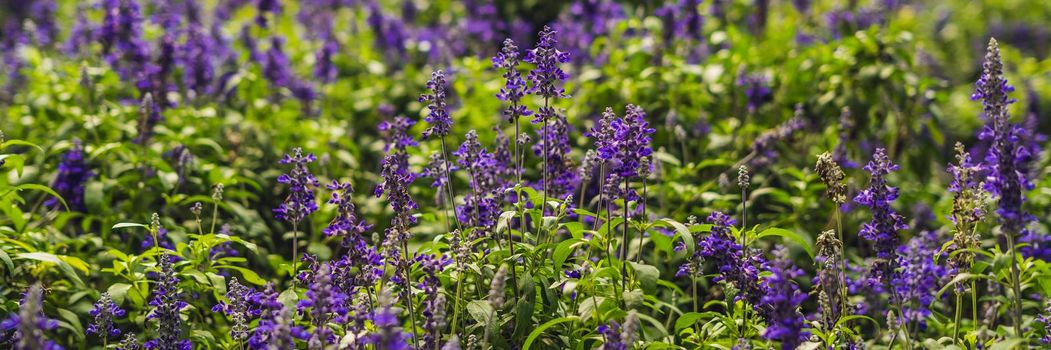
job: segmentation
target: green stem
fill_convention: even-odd
[[[416,316],[413,310],[414,306],[413,305],[411,285],[409,281],[410,277],[408,258],[408,246],[406,240],[402,240],[402,256],[401,263],[403,270],[404,278],[403,278],[405,290],[406,301],[406,305],[410,318],[413,336],[413,349],[419,349],[417,329]]]
[[[1022,327],[1021,308],[1022,302],[1021,298],[1020,277],[1020,273],[1017,260],[1016,246],[1014,242],[1013,232],[1005,232],[1005,233],[1010,254],[1011,266],[1011,280],[1013,293],[1012,298],[1012,313],[1015,335],[1021,337],[1021,325]]]
[[[548,133],[549,117],[545,114],[543,117],[543,137],[543,167],[542,171],[543,177],[543,200],[540,206],[541,223],[538,223],[537,228],[537,243],[539,244],[543,226],[542,222],[544,214],[546,210],[549,188],[548,170],[549,162],[549,146]],[[544,109],[546,112],[549,107],[549,98],[545,96]]]
[[[623,201],[622,237],[620,252],[621,268],[621,290],[626,291],[628,278],[627,263],[628,259],[627,254],[628,249],[627,247],[629,242],[628,229],[629,224],[628,201],[626,194],[628,193],[630,186],[630,182],[625,178],[624,186],[625,195]]]
[[[448,204],[455,212],[455,196],[452,188],[451,167],[449,161],[445,137],[444,134],[441,138],[441,144],[443,161],[445,165],[446,179],[446,190],[448,198]],[[457,228],[463,231],[463,228],[455,214],[451,216],[455,220]],[[446,213],[448,222],[448,211],[446,208]]]
[[[297,280],[296,276],[298,257],[298,221],[293,221],[293,246],[292,265],[292,269],[290,274],[292,279],[292,290],[294,295],[299,296],[296,294]]]
[[[954,294],[956,294],[956,305],[955,316],[953,326],[953,340],[954,344],[959,344],[959,333],[960,325],[962,310],[962,294],[958,291]]]
[[[217,220],[218,208],[218,201],[213,200],[213,213],[211,222],[210,233],[213,234],[215,233],[215,228]]]
[[[647,205],[646,201],[648,197],[647,190],[647,181],[643,177],[641,183],[642,181],[643,194],[640,201],[637,205],[642,205],[642,214],[641,221],[645,227],[639,234],[638,241],[637,254],[635,258],[635,263],[641,263],[642,249],[643,249],[645,232],[648,231],[649,226],[648,224],[647,209]]]

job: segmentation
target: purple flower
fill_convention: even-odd
[[[319,186],[318,179],[308,170],[308,164],[315,161],[316,157],[312,153],[304,156],[301,148],[293,148],[293,155],[286,154],[278,163],[283,164],[292,164],[294,168],[287,174],[283,174],[278,177],[278,182],[289,186],[289,194],[283,203],[273,210],[277,219],[285,220],[295,224],[301,222],[305,217],[318,210],[318,206],[316,202],[314,188]]]
[[[327,36],[327,37],[316,55],[316,60],[314,74],[317,79],[324,83],[332,83],[338,77],[338,69],[333,62],[333,58],[338,52],[340,48],[339,44],[331,34]]]
[[[365,244],[363,234],[369,230],[372,226],[357,217],[356,210],[352,196],[354,191],[353,186],[349,183],[341,183],[334,180],[331,184],[327,185],[328,189],[333,191],[328,203],[337,205],[337,214],[323,230],[324,234],[329,237],[336,236],[343,236],[342,245],[345,247],[358,247]]]
[[[447,93],[446,95],[447,84],[443,70],[437,70],[432,73],[431,78],[426,84],[431,93],[422,95],[418,98],[419,102],[428,102],[427,108],[430,111],[424,120],[432,125],[422,133],[422,138],[427,139],[432,135],[436,135],[443,138],[449,133],[452,126],[452,120],[450,116],[446,102]]]
[[[421,313],[424,318],[424,327],[423,348],[435,348],[440,341],[442,332],[447,323],[446,317],[447,315],[445,297],[440,292],[441,283],[438,274],[453,261],[445,256],[439,256],[431,254],[418,255],[415,259],[423,273],[423,277],[417,286],[425,296]]]
[[[213,60],[216,56],[214,50],[216,45],[212,41],[212,37],[206,33],[199,24],[191,24],[186,33],[187,37],[186,41],[181,50],[183,66],[183,78],[186,83],[188,89],[192,90],[198,98],[205,96],[211,92],[212,82],[215,76],[215,65]]]
[[[749,113],[755,113],[760,107],[773,100],[773,94],[769,86],[769,80],[765,74],[759,73],[747,73],[742,69],[739,73],[736,83],[738,87],[743,88],[747,107]]]
[[[605,37],[612,33],[617,23],[626,17],[625,10],[621,4],[610,0],[578,0],[571,3],[569,9],[561,14],[557,22],[553,24],[554,30],[562,34],[570,54],[575,57],[576,63],[582,63],[589,59],[595,59],[600,63],[604,61],[604,57],[591,57],[590,53],[595,39]]]
[[[372,322],[374,326],[372,332],[366,336],[365,343],[373,345],[378,349],[397,350],[407,350],[411,349],[409,342],[410,336],[401,330],[399,321],[397,317],[397,310],[391,306],[393,301],[386,290],[383,290],[378,297],[379,306],[371,311],[369,318]]]
[[[255,21],[261,28],[267,28],[269,24],[267,17],[266,17],[268,13],[274,16],[279,15],[283,10],[280,0],[257,0],[257,13]]]
[[[57,321],[47,318],[43,311],[43,290],[39,284],[34,284],[28,290],[19,304],[19,312],[10,314],[7,318],[0,321],[0,332],[6,333],[11,332],[8,345],[12,346],[12,350],[62,350],[63,348],[47,338],[45,332],[55,329],[58,325]]]
[[[70,210],[82,212],[86,211],[84,200],[84,186],[86,182],[94,176],[85,159],[85,154],[80,139],[73,139],[71,148],[64,154],[62,159],[57,168],[57,174],[51,186],[66,202]],[[51,208],[59,208],[61,204],[57,198],[49,198],[44,204]]]
[[[935,299],[934,295],[943,284],[942,277],[949,275],[949,271],[942,265],[935,263],[934,259],[938,254],[941,247],[941,242],[936,231],[928,231],[909,240],[907,244],[898,248],[898,264],[900,268],[894,275],[891,281],[891,285],[903,307],[900,317],[901,322],[916,322],[920,330],[926,329],[926,317],[930,315],[931,311],[928,307]],[[939,261],[945,261],[944,257],[940,257]]]
[[[607,324],[602,324],[597,328],[597,332],[601,335],[604,340],[600,350],[626,350],[629,348],[629,344],[622,343],[620,338],[621,326],[617,321],[612,320]]]
[[[891,203],[898,197],[898,188],[889,186],[886,181],[886,175],[898,170],[899,166],[891,162],[883,148],[877,148],[872,160],[863,168],[871,174],[869,187],[860,192],[854,199],[856,203],[870,208],[873,216],[871,220],[863,225],[859,233],[860,237],[873,243],[877,261],[873,266],[872,283],[877,284],[882,283],[896,267],[896,251],[899,240],[898,231],[909,228],[904,222],[904,218],[891,207]]]
[[[67,55],[77,55],[85,48],[90,46],[90,44],[96,40],[96,28],[88,19],[86,15],[86,6],[78,7],[77,16],[63,49]]]
[[[190,340],[183,338],[183,323],[180,312],[187,305],[178,289],[179,280],[173,268],[171,257],[166,252],[159,257],[157,279],[149,304],[155,309],[145,318],[149,320],[157,320],[157,337],[145,343],[145,348],[153,350],[190,350],[192,346]]]
[[[1044,308],[1042,313],[1041,313],[1036,317],[1036,321],[1042,324],[1044,336],[1040,338],[1040,342],[1046,345],[1051,343],[1051,299],[1049,299],[1044,301],[1045,308]]]
[[[638,176],[643,166],[650,166],[641,164],[640,160],[645,157],[649,157],[653,152],[650,145],[651,139],[650,135],[654,133],[655,129],[650,127],[646,119],[646,114],[640,107],[628,104],[626,108],[625,116],[621,119],[613,119],[610,123],[613,138],[611,143],[598,150],[598,156],[610,164],[610,171],[626,179],[631,179]]]
[[[102,7],[104,14],[103,22],[99,29],[98,38],[102,46],[102,51],[110,65],[114,67],[123,79],[132,80],[136,74],[145,70],[150,57],[149,45],[142,38],[142,18],[137,0],[102,0]]]
[[[314,329],[312,334],[308,341],[308,347],[315,349],[319,349],[327,347],[335,343],[336,337],[332,330],[327,326],[329,322],[342,323],[344,315],[348,312],[345,304],[348,297],[333,286],[332,266],[328,263],[322,263],[313,275],[305,294],[306,298],[297,302],[297,308],[300,313],[308,314],[311,318]],[[309,313],[304,310],[309,309]]]
[[[532,146],[534,154],[543,159],[546,150],[547,166],[545,170],[548,184],[541,180],[535,186],[542,188],[546,188],[552,197],[563,199],[574,193],[579,183],[578,173],[571,157],[570,159],[571,146],[569,135],[571,127],[563,114],[559,113],[554,113],[547,118],[546,127],[541,127],[536,130],[539,141]],[[550,111],[555,110],[551,107]]]
[[[476,130],[471,130],[465,135],[465,140],[453,154],[457,159],[458,168],[466,170],[470,178],[470,184],[471,192],[464,197],[465,204],[457,209],[458,220],[469,227],[477,227],[487,230],[495,226],[496,220],[500,213],[500,208],[497,199],[502,193],[505,181],[502,176],[503,172],[492,153],[483,148],[478,140],[478,136]]]
[[[387,200],[394,212],[394,216],[391,220],[391,225],[386,229],[383,243],[385,256],[390,259],[389,263],[397,265],[401,258],[401,251],[403,243],[409,239],[408,227],[416,223],[416,219],[411,212],[419,207],[409,193],[408,188],[415,179],[415,174],[409,170],[408,156],[403,150],[388,154],[382,161],[381,177],[384,181],[375,188],[374,194],[377,198],[386,193]]]
[[[294,345],[291,310],[278,300],[278,294],[274,289],[273,284],[268,284],[264,292],[253,295],[251,302],[260,309],[260,319],[248,342],[249,348],[253,350],[286,349],[293,349]]]
[[[971,98],[975,100],[982,99],[983,114],[988,122],[978,135],[979,139],[990,142],[990,146],[985,156],[985,161],[989,171],[983,188],[999,200],[996,212],[1000,218],[1003,233],[1011,235],[1029,235],[1027,226],[1036,219],[1022,208],[1025,199],[1025,191],[1031,190],[1034,185],[1028,178],[1030,164],[1033,159],[1033,151],[1022,142],[1029,138],[1027,130],[1010,121],[1008,105],[1016,101],[1007,95],[1015,90],[1003,76],[1003,71],[997,40],[990,39],[981,77],[976,84],[976,90]]]
[[[767,328],[763,334],[764,338],[780,342],[782,350],[794,350],[809,336],[809,332],[804,331],[806,322],[799,310],[800,306],[806,299],[806,294],[801,292],[793,280],[803,274],[802,270],[792,264],[786,251],[783,247],[774,251],[777,258],[770,266],[769,270],[771,274],[763,279],[763,285],[765,292],[760,301],[760,313],[767,322]]]
[[[97,301],[89,312],[89,316],[93,317],[93,322],[86,328],[87,333],[96,334],[104,338],[114,337],[120,335],[121,330],[113,326],[113,319],[126,316],[126,311],[118,306],[112,299],[108,293],[102,292],[98,301]]]
[[[767,264],[758,254],[749,254],[746,258],[744,247],[737,243],[730,230],[735,223],[734,218],[717,211],[709,215],[708,222],[712,225],[710,234],[702,239],[696,241],[697,249],[688,263],[681,266],[677,276],[701,274],[700,262],[707,261],[713,262],[719,275],[713,280],[717,282],[723,281],[732,284],[740,291],[735,299],[748,301],[754,307],[758,305],[764,293],[759,280],[759,270]]]
[[[504,110],[504,114],[510,121],[515,122],[518,117],[531,115],[533,113],[528,108],[520,103],[527,91],[527,84],[518,70],[518,66],[520,62],[518,48],[511,39],[506,39],[500,52],[491,59],[495,68],[504,69],[503,77],[505,80],[505,84],[496,97],[502,101],[507,101],[511,104]]]
[[[570,54],[559,50],[556,46],[559,40],[554,36],[558,33],[546,25],[539,34],[540,38],[536,48],[528,51],[524,59],[525,62],[534,64],[535,68],[528,74],[527,78],[532,84],[527,92],[547,98],[566,98],[565,90],[561,86],[561,82],[567,80],[569,76],[558,65],[569,62]],[[546,111],[542,109],[539,114],[547,116],[554,114],[554,110]]]
[[[271,45],[269,49],[266,53],[266,57],[263,66],[263,75],[272,83],[276,86],[290,88],[293,86],[294,78],[289,60],[287,56],[284,52],[284,48],[285,38],[275,36],[271,38]]]
[[[410,33],[405,22],[397,18],[385,15],[378,1],[369,1],[367,5],[369,13],[366,21],[372,30],[375,41],[375,46],[381,50],[390,61],[398,62],[406,58],[406,46]],[[407,0],[404,4],[410,4]]]
[[[389,152],[392,146],[399,150],[404,150],[409,147],[413,147],[418,146],[418,142],[408,133],[409,129],[417,122],[403,116],[395,116],[391,121],[385,120],[380,122],[377,128],[384,136],[386,142],[384,148],[384,152]]]
[[[243,285],[234,277],[230,282],[225,296],[227,301],[221,301],[212,308],[213,312],[222,312],[230,318],[230,332],[231,338],[240,342],[249,338],[249,324],[252,318],[259,316],[261,310],[253,302],[257,297],[257,292],[252,288]]]
[[[775,161],[779,155],[775,148],[783,141],[785,141],[792,137],[807,125],[803,112],[802,105],[797,105],[793,117],[775,128],[766,131],[757,137],[754,141],[752,147],[752,152],[755,156],[751,163],[753,167],[758,168]]]

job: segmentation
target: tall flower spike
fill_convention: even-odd
[[[363,234],[373,227],[362,219],[358,218],[355,205],[353,202],[353,186],[349,183],[342,183],[334,180],[331,184],[327,185],[328,189],[333,191],[328,203],[337,205],[337,214],[323,230],[324,234],[329,237],[336,236],[342,236],[342,245],[345,247],[359,249],[365,244]]]
[[[855,202],[871,209],[872,213],[872,219],[863,225],[859,233],[861,237],[873,243],[877,260],[873,267],[870,283],[875,284],[883,283],[885,279],[894,271],[896,263],[896,250],[899,240],[898,231],[909,228],[904,222],[904,218],[891,207],[891,203],[898,197],[898,188],[887,185],[885,176],[899,169],[898,165],[892,163],[888,157],[884,148],[877,148],[872,160],[863,168],[872,174],[869,187],[863,190],[854,198]]]
[[[394,213],[390,226],[386,229],[383,243],[385,256],[395,260],[387,262],[397,265],[402,255],[398,253],[402,248],[402,242],[409,239],[409,226],[416,223],[416,219],[411,212],[419,207],[410,194],[408,188],[415,179],[416,174],[410,171],[408,161],[408,155],[402,151],[387,154],[382,161],[381,174],[383,182],[378,185],[374,191],[376,198],[386,194],[386,198]]]
[[[944,267],[934,261],[935,256],[944,262],[944,257],[939,252],[941,245],[940,239],[936,231],[928,231],[910,239],[908,243],[898,248],[899,252],[898,263],[899,268],[894,275],[891,282],[894,292],[902,303],[900,321],[907,324],[915,322],[919,330],[925,330],[927,325],[926,318],[932,313],[928,307],[935,299],[935,294],[946,281],[940,279],[948,274]]]
[[[89,316],[93,317],[93,322],[89,325],[86,331],[91,334],[96,334],[103,338],[115,337],[121,334],[120,329],[113,326],[113,319],[124,317],[127,312],[118,306],[107,292],[102,292],[99,299],[95,304],[90,312],[89,310]]]
[[[1003,233],[1015,236],[1028,234],[1027,226],[1036,219],[1024,210],[1025,192],[1032,189],[1034,185],[1029,178],[1029,167],[1034,155],[1024,142],[1028,138],[1028,131],[1012,122],[1008,110],[1008,105],[1016,101],[1007,95],[1015,90],[1003,76],[1003,67],[997,41],[990,39],[981,77],[976,84],[976,92],[972,95],[972,99],[981,99],[987,123],[977,137],[991,143],[985,159],[990,171],[983,187],[998,200],[996,212],[1000,218]]]
[[[278,163],[286,165],[290,163],[293,167],[291,171],[278,177],[278,182],[289,186],[289,194],[283,203],[273,210],[276,218],[295,223],[301,222],[305,217],[318,210],[314,189],[320,185],[317,179],[308,169],[308,164],[315,161],[316,157],[312,154],[304,155],[302,149],[297,147],[293,149],[292,155],[287,154]]]
[[[292,349],[294,345],[291,325],[292,321],[291,310],[278,300],[278,294],[274,289],[273,284],[268,283],[264,292],[254,295],[251,301],[260,309],[260,319],[257,326],[253,331],[248,342],[249,348],[253,350]]]
[[[843,243],[838,239],[835,231],[827,230],[820,234],[816,243],[817,252],[815,259],[817,274],[817,280],[813,286],[818,289],[819,295],[818,305],[820,313],[826,329],[832,329],[844,311],[841,307],[846,296],[842,295],[840,262],[843,258]]]
[[[496,310],[502,309],[505,299],[505,286],[508,269],[506,265],[501,265],[494,275],[492,279],[488,296],[488,303]]]
[[[424,131],[422,135],[423,139],[427,139],[432,135],[443,137],[450,132],[452,125],[452,120],[448,110],[446,99],[447,97],[447,83],[444,72],[440,69],[432,73],[431,78],[427,83],[427,87],[431,93],[421,95],[418,100],[420,103],[427,102],[429,112],[425,119],[431,126]]]
[[[314,329],[308,341],[308,346],[313,349],[323,349],[329,347],[337,340],[335,334],[328,326],[329,322],[342,323],[344,315],[349,311],[346,307],[347,297],[333,286],[333,272],[330,263],[322,263],[318,268],[311,281],[305,299],[299,301],[297,305],[299,312],[310,315]],[[304,311],[310,309],[309,313]]]
[[[815,169],[823,183],[826,185],[826,192],[828,197],[834,202],[841,205],[846,202],[847,194],[847,188],[844,180],[846,176],[840,167],[833,158],[832,153],[826,152],[819,155]]]
[[[222,312],[230,318],[230,334],[232,339],[241,342],[248,339],[249,335],[249,324],[252,318],[258,316],[261,311],[258,306],[252,304],[252,300],[257,298],[255,289],[242,285],[235,277],[230,282],[225,296],[227,301],[221,301],[212,308],[212,312]]]
[[[527,52],[524,61],[535,65],[534,69],[526,77],[533,83],[527,92],[549,98],[560,98],[567,97],[564,89],[560,86],[562,81],[568,80],[568,74],[558,66],[571,60],[569,53],[561,51],[556,47],[558,45],[557,32],[546,25],[539,34],[537,47]]]
[[[985,217],[985,205],[988,195],[982,188],[982,184],[978,182],[977,176],[984,170],[982,166],[973,162],[970,153],[966,151],[962,143],[957,142],[955,146],[957,163],[949,166],[948,171],[954,176],[948,190],[953,194],[953,204],[950,219],[953,223],[953,243],[949,250],[948,264],[953,272],[958,273],[969,271],[973,262],[974,252],[969,249],[979,248],[979,236],[975,228]],[[962,283],[958,283],[956,287],[959,292],[965,288]]]
[[[366,335],[365,342],[368,344],[374,345],[376,349],[401,350],[408,350],[411,348],[409,344],[410,336],[403,331],[400,327],[401,324],[397,318],[398,311],[393,305],[394,301],[388,290],[384,289],[379,292],[377,299],[377,307],[373,309],[369,317],[374,325],[374,331],[370,334]]]
[[[710,234],[697,242],[697,257],[692,260],[713,261],[719,274],[715,279],[716,282],[724,281],[732,285],[740,292],[735,298],[739,300],[745,300],[754,306],[758,305],[763,292],[759,279],[759,270],[766,264],[758,254],[750,254],[746,257],[743,248],[732,235],[732,226],[736,223],[733,218],[720,212],[713,212],[707,219],[712,226]],[[699,273],[699,268],[695,266],[686,268],[693,268],[695,273]],[[679,273],[683,273],[682,266]]]
[[[172,266],[171,256],[163,252],[158,263],[157,281],[149,305],[155,309],[147,316],[147,320],[157,320],[157,338],[148,341],[145,345],[146,349],[157,350],[189,350],[192,346],[190,340],[183,338],[183,323],[180,310],[188,305],[182,298],[178,288],[179,280]]]
[[[90,169],[86,161],[83,147],[80,140],[75,138],[72,142],[72,147],[64,154],[62,159],[58,166],[57,173],[51,187],[64,199],[71,210],[82,212],[86,210],[84,199],[84,186],[87,180],[93,177],[94,173]],[[46,206],[53,208],[60,208],[61,205],[57,198],[50,198],[45,203]]]
[[[121,342],[116,345],[115,350],[141,350],[142,346],[137,339],[134,333],[127,333]]]
[[[45,332],[54,329],[58,326],[58,322],[46,317],[43,312],[43,290],[39,284],[34,284],[28,290],[19,304],[18,312],[12,314],[0,322],[0,332],[13,332],[10,344],[13,350],[60,350],[64,348],[47,339]]]
[[[763,334],[763,338],[781,342],[781,350],[795,350],[810,334],[804,330],[806,322],[799,310],[800,305],[806,300],[806,294],[802,293],[793,280],[804,273],[798,268],[793,266],[786,249],[781,247],[774,251],[776,258],[769,268],[772,273],[763,280],[765,292],[761,299],[760,313],[767,322],[767,328]]]
[[[503,43],[503,47],[498,54],[491,59],[495,68],[504,69],[503,77],[505,80],[505,85],[496,96],[499,100],[511,103],[504,111],[504,115],[513,123],[518,117],[527,116],[533,113],[525,106],[520,104],[521,100],[527,92],[527,84],[518,70],[519,60],[519,53],[518,48],[511,39],[506,39]]]

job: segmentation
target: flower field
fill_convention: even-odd
[[[0,2],[0,349],[266,349],[516,349],[1051,349],[1051,108],[1051,6],[1044,0],[971,1],[967,0],[678,0],[674,1],[552,0],[29,0]]]

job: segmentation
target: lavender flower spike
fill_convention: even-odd
[[[874,217],[862,226],[859,235],[866,240],[873,242],[877,260],[874,266],[869,283],[873,285],[883,283],[884,279],[892,273],[895,267],[896,257],[895,251],[899,242],[898,231],[909,228],[904,222],[904,218],[891,207],[891,203],[898,197],[898,188],[889,186],[886,181],[886,175],[899,169],[898,165],[892,163],[888,157],[884,148],[877,148],[872,160],[863,168],[871,173],[871,178],[869,187],[863,190],[854,198],[855,202],[870,208]]]
[[[28,290],[19,304],[19,310],[0,322],[0,333],[12,332],[9,345],[11,345],[13,350],[62,350],[62,347],[46,338],[45,332],[58,327],[58,322],[47,318],[43,312],[43,290],[39,284],[34,284]]]
[[[431,78],[427,83],[427,87],[431,92],[428,94],[424,94],[419,97],[419,102],[428,102],[427,108],[429,112],[425,119],[431,126],[423,132],[422,137],[426,139],[433,135],[443,137],[450,132],[452,125],[452,120],[450,116],[446,102],[447,92],[446,94],[447,84],[443,70],[438,70],[433,72]]]
[[[172,257],[165,253],[159,258],[157,275],[159,279],[156,283],[152,298],[148,303],[155,308],[146,318],[157,321],[157,338],[147,341],[144,348],[154,350],[190,350],[192,346],[190,340],[183,338],[183,322],[179,311],[188,305],[185,301],[181,300],[181,294],[178,290],[179,280],[173,268],[171,258]]]
[[[84,196],[85,182],[94,176],[86,161],[84,149],[79,139],[73,139],[72,146],[63,156],[62,160],[58,166],[58,172],[56,177],[51,186],[66,202],[71,210],[82,212],[86,211],[84,200]],[[58,208],[60,203],[56,197],[46,200],[45,205],[52,208]]]
[[[91,311],[89,311],[89,316],[93,316],[93,321],[87,328],[87,333],[96,334],[103,338],[115,337],[121,334],[120,329],[113,326],[113,318],[125,317],[126,311],[118,306],[107,292],[103,292]]]
[[[301,222],[306,216],[318,210],[318,206],[315,199],[314,188],[319,186],[319,182],[307,167],[308,163],[314,162],[317,158],[312,154],[303,155],[302,148],[294,148],[291,156],[287,154],[278,163],[283,164],[293,164],[293,169],[287,174],[283,174],[278,178],[278,182],[289,185],[289,194],[283,203],[273,210],[276,218],[295,223]]]

